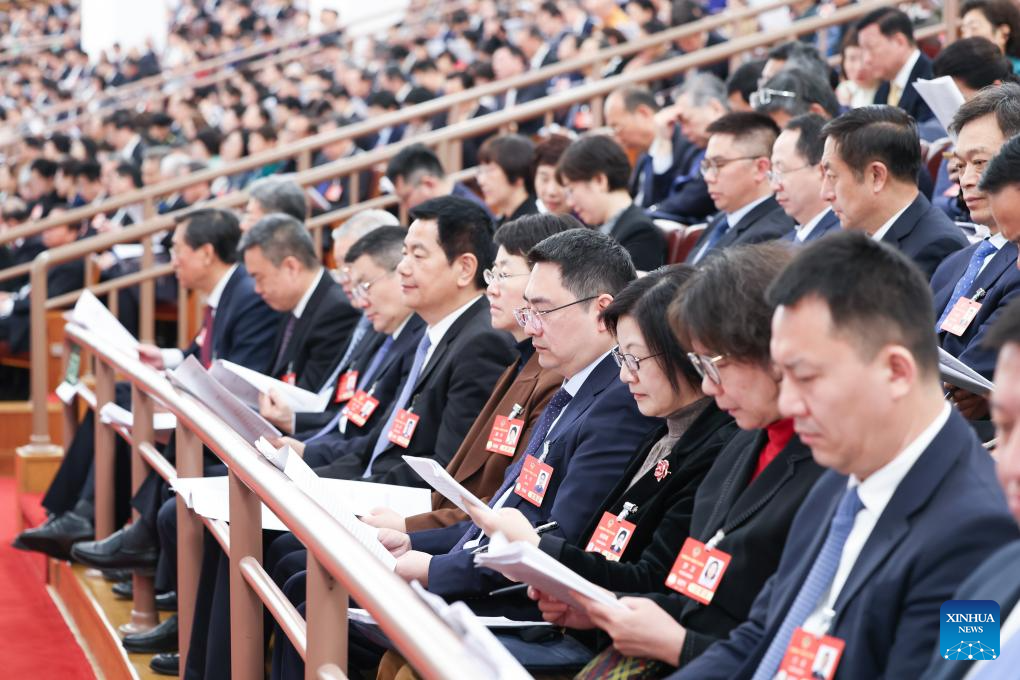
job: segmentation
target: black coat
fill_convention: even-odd
[[[902,92],[897,106],[913,117],[916,121],[921,122],[933,118],[934,114],[915,89],[914,82],[920,79],[928,80],[934,78],[931,60],[922,52],[910,73],[907,84]],[[876,91],[873,101],[874,104],[887,104],[890,88],[890,81],[883,81]]]
[[[881,240],[897,248],[914,260],[928,278],[932,276],[935,270],[948,255],[967,246],[968,241],[962,230],[942,211],[931,204],[925,196],[919,193],[915,199],[897,219]]]
[[[629,252],[637,270],[651,271],[665,264],[667,247],[665,238],[660,230],[639,206],[631,204],[619,217],[609,234]]]
[[[794,222],[779,205],[773,196],[769,196],[766,200],[757,205],[741,218],[737,225],[731,225],[727,232],[719,239],[713,248],[723,248],[731,245],[756,243],[779,239],[794,228]],[[685,260],[689,263],[694,263],[697,255],[708,241],[711,234],[725,218],[725,214],[721,214],[714,218],[703,232]]]

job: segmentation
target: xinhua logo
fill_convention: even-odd
[[[944,603],[940,610],[940,653],[945,660],[994,660],[1000,655],[1000,608],[998,603],[988,600],[951,600]]]

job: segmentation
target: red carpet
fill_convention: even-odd
[[[95,677],[84,654],[49,595],[40,569],[41,557],[9,547],[15,534],[16,498],[14,479],[0,477],[0,665],[4,677],[37,680],[91,680]]]

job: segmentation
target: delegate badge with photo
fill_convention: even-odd
[[[529,455],[526,459],[515,486],[515,493],[536,506],[540,507],[548,488],[553,472],[553,468],[533,456]]]
[[[344,373],[339,379],[337,385],[337,390],[335,398],[335,403],[342,403],[350,400],[355,396],[357,389],[357,384],[359,372],[355,370],[351,370]]]
[[[283,375],[280,380],[285,383],[292,386],[296,384],[296,373],[291,371]]]
[[[486,450],[491,452],[513,457],[524,425],[524,420],[501,416],[497,416],[487,439]]]
[[[602,554],[608,561],[619,561],[631,538],[636,527],[634,523],[619,519],[618,516],[609,512],[605,512],[590,539],[585,549],[588,552],[594,552]]]
[[[962,336],[966,331],[968,327],[981,309],[981,303],[965,297],[960,297],[945,320],[940,327],[940,330],[945,331],[957,336]]]
[[[344,408],[347,419],[359,427],[363,427],[379,405],[379,400],[371,396],[363,390],[358,390],[348,402]]]
[[[388,436],[389,441],[402,448],[407,448],[413,436],[420,418],[421,417],[405,409],[400,409],[397,413],[390,430]]]
[[[716,549],[708,549],[705,544],[688,536],[665,582],[667,586],[703,604],[710,604],[731,559],[731,555]]]
[[[808,632],[799,626],[793,633],[781,664],[778,676],[789,679],[833,680],[846,643],[842,640],[828,635],[819,637]]]

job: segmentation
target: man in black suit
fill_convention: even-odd
[[[769,301],[773,308],[771,354],[781,378],[779,404],[818,463],[829,469],[814,486],[795,517],[776,572],[757,597],[748,620],[673,677],[681,679],[771,679],[781,670],[786,651],[808,639],[818,647],[845,646],[835,678],[920,678],[938,638],[938,609],[980,562],[1005,543],[1020,536],[995,479],[993,461],[965,421],[942,397],[929,289],[925,278],[903,254],[860,233],[838,233],[805,246],[769,289]]]
[[[270,376],[316,393],[327,378],[358,319],[358,315],[347,300],[341,288],[326,271],[317,258],[310,234],[301,222],[288,215],[277,213],[265,216],[243,235],[239,245],[247,269],[254,280],[256,290],[271,308],[287,315],[281,324],[273,344],[272,361],[267,372]]]
[[[393,184],[393,192],[397,197],[402,208],[410,211],[425,201],[442,196],[457,196],[471,201],[483,208],[491,218],[492,214],[483,199],[464,185],[447,176],[442,164],[434,152],[423,144],[413,144],[404,148],[389,161],[386,170],[386,179]]]
[[[521,75],[529,70],[530,65],[527,57],[521,49],[514,45],[508,43],[501,46],[494,51],[492,57],[492,68],[497,81],[503,81]],[[544,97],[547,93],[547,86],[543,81],[520,89],[514,88],[497,97],[498,109],[508,109]],[[531,119],[518,122],[516,131],[523,135],[534,135],[540,130],[543,124],[542,115]]]
[[[910,115],[918,122],[923,122],[933,117],[933,113],[915,89],[913,83],[920,79],[932,79],[932,62],[919,50],[914,38],[912,22],[906,12],[893,8],[879,8],[866,15],[858,24],[858,40],[863,52],[865,63],[872,73],[883,80],[876,93],[873,102],[898,107]]]
[[[720,212],[709,224],[695,244],[687,258],[687,263],[696,264],[713,250],[739,244],[763,242],[780,238],[793,229],[794,223],[775,200],[769,183],[770,159],[772,148],[780,130],[768,115],[752,112],[734,112],[723,116],[707,127],[710,136],[701,168],[709,193]]]
[[[245,270],[237,264],[237,245],[241,235],[237,218],[231,212],[204,208],[183,217],[174,234],[173,262],[177,277],[186,288],[197,291],[206,297],[206,307],[198,336],[185,351],[174,348],[162,349],[149,345],[139,346],[141,360],[159,369],[175,367],[188,356],[196,356],[206,365],[219,357],[258,371],[265,371],[270,360],[271,340],[280,318],[256,294],[254,283]],[[89,411],[77,432],[43,501],[52,518],[42,527],[24,533],[19,539],[21,545],[66,560],[72,543],[94,536],[93,515],[93,460],[94,428],[93,413]],[[122,439],[116,438],[118,449],[118,521],[126,520],[128,508],[130,451]],[[117,403],[130,408],[130,388],[125,382],[117,387]]]
[[[816,240],[830,231],[840,229],[839,221],[828,204],[821,196],[822,180],[821,159],[825,143],[820,133],[827,120],[813,113],[796,117],[789,121],[773,146],[769,177],[777,202],[796,223],[795,229],[781,238],[785,241],[800,243]]]
[[[916,123],[899,108],[870,106],[851,110],[826,124],[822,131],[825,141],[823,156],[823,196],[831,205],[844,229],[864,232],[897,248],[913,259],[928,278],[947,255],[966,246],[968,241],[962,231],[940,210],[934,207],[918,190],[916,179],[921,166],[921,156]]]

